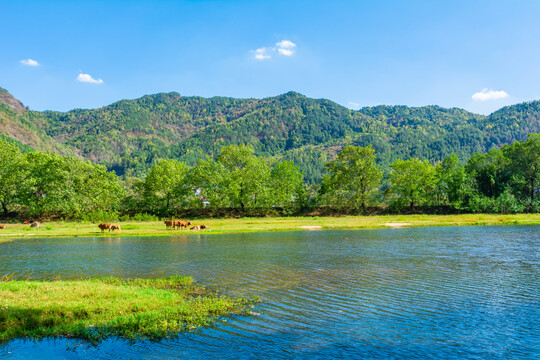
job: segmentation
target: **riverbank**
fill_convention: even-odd
[[[450,226],[495,225],[525,225],[540,224],[540,214],[523,214],[503,215],[481,214],[465,214],[461,215],[399,215],[365,216],[321,217],[282,217],[226,219],[190,219],[192,226],[205,224],[207,229],[196,231],[167,229],[163,221],[139,221],[117,222],[122,227],[120,231],[102,232],[95,223],[62,221],[58,222],[42,223],[39,229],[29,227],[28,225],[7,223],[5,229],[0,230],[0,242],[17,238],[38,237],[107,237],[130,236],[163,236],[205,234],[245,233],[250,232],[327,230],[392,228],[415,227]]]
[[[180,332],[189,331],[214,324],[223,316],[246,313],[255,300],[238,299],[220,296],[194,283],[191,277],[174,276],[169,278],[151,279],[131,279],[107,278],[72,281],[20,281],[0,280],[0,342],[27,337],[33,339],[49,337],[63,337],[83,339],[92,342],[97,342],[109,337],[119,337],[132,340],[139,339],[157,340],[176,336]]]

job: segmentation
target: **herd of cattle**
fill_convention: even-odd
[[[22,224],[28,225],[33,228],[39,229],[40,225],[40,223],[36,221],[32,220],[27,220],[29,221],[24,221],[24,223]],[[0,229],[5,229],[6,227],[6,225],[0,225]]]
[[[177,220],[164,220],[167,229],[183,229],[198,230],[202,230],[207,228],[207,226],[203,224],[190,227],[193,224],[189,221]],[[106,223],[101,223],[97,226],[101,229],[101,233],[108,229],[110,232],[116,230],[121,230],[120,226],[116,224]]]
[[[185,229],[189,228],[191,230],[200,230],[208,228],[204,224],[195,226],[194,226],[190,228],[188,227],[193,224],[189,221],[177,220],[165,220],[164,222],[166,226],[167,229]]]
[[[177,220],[164,220],[167,229],[183,229],[198,230],[202,230],[207,228],[207,226],[203,224],[190,227],[193,224],[189,221]],[[116,230],[121,230],[120,226],[116,224],[106,223],[100,223],[98,226],[102,233],[103,232],[108,229],[110,232]],[[40,223],[36,221],[33,220],[29,221],[25,221],[24,224],[26,224],[33,228],[39,229]],[[5,225],[0,225],[0,229],[5,229]]]
[[[116,224],[105,223],[101,223],[97,226],[101,229],[101,232],[104,232],[107,228],[109,231],[110,232],[116,230],[121,230],[120,226]]]

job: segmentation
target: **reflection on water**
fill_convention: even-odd
[[[0,244],[0,274],[15,274],[15,278],[54,279],[72,279],[98,276],[157,277],[180,273],[192,276],[201,282],[235,295],[260,296],[264,301],[255,308],[262,315],[230,319],[219,327],[181,336],[173,341],[128,343],[111,339],[94,348],[69,339],[34,342],[12,341],[0,350],[0,359],[95,359],[254,358],[401,358],[406,359],[447,358],[464,359],[533,358],[539,355],[540,285],[539,226],[522,227],[479,227],[302,232],[156,238],[28,239]]]

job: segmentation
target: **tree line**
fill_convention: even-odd
[[[162,159],[153,166],[144,178],[130,177],[120,178],[104,166],[72,157],[34,151],[23,154],[15,144],[0,139],[0,204],[3,217],[53,217],[95,220],[140,214],[147,214],[164,217],[182,214],[203,215],[236,214],[240,215],[293,214],[308,214],[314,211],[361,214],[377,212],[427,213],[453,213],[457,212],[496,213],[539,212],[540,206],[540,134],[531,134],[527,140],[492,149],[486,154],[475,154],[463,163],[455,153],[434,164],[415,158],[393,161],[385,172],[379,163],[373,146],[346,146],[333,160],[325,162],[325,172],[320,183],[308,184],[295,162],[256,155],[252,146],[242,145],[225,145],[217,156],[200,159],[193,167],[173,159]]]

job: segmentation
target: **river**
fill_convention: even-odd
[[[214,359],[484,359],[531,359],[540,357],[540,226],[486,226],[336,231],[308,231],[223,235],[204,235],[146,238],[23,239],[0,244],[0,276],[13,273],[17,279],[74,279],[97,276],[158,277],[174,274],[189,275],[207,286],[237,296],[258,296],[263,300],[253,310],[261,315],[232,318],[215,328],[157,343],[141,341],[134,343],[112,339],[94,347],[73,340],[11,341],[0,348],[0,359]]]

